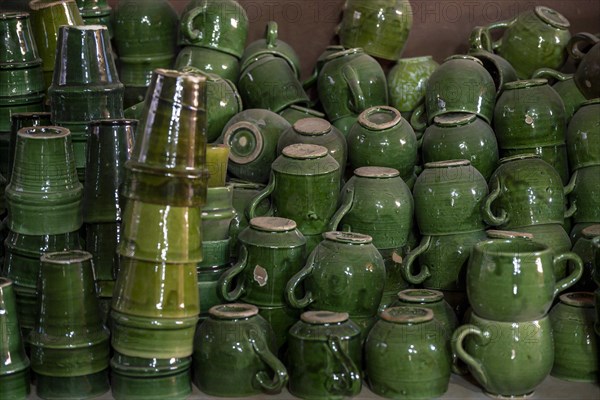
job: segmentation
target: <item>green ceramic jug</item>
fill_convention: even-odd
[[[398,59],[395,65],[387,74],[387,82],[390,105],[400,111],[405,119],[409,120],[414,109],[424,101],[426,84],[430,76],[439,66],[437,62],[433,60],[432,56],[422,56],[418,57],[414,57]]]
[[[600,165],[600,98],[596,98],[582,103],[573,116],[568,126],[566,137],[567,148],[570,166],[572,171],[585,167],[596,165]]]
[[[577,86],[573,78],[573,74],[567,74],[548,68],[540,68],[539,70],[535,71],[531,77],[533,79],[542,78],[556,80],[552,87],[561,98],[565,107],[565,116],[567,124],[581,104],[586,101],[586,99]]]
[[[338,313],[326,311],[310,311],[302,314],[301,319],[290,330],[289,337],[288,355],[289,389],[292,394],[300,398],[323,399],[342,399],[358,395],[362,389],[361,377],[362,345],[360,335],[360,330],[349,318],[348,313]]]
[[[6,178],[9,180],[12,175],[12,172],[16,147],[17,135],[18,131],[24,127],[39,126],[47,126],[51,125],[50,112],[29,112],[25,113],[13,113],[11,116],[11,128],[8,155],[8,162]]]

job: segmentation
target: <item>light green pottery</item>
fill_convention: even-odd
[[[206,159],[208,174],[209,174],[208,183],[208,188],[222,187],[226,186],[227,169],[230,151],[230,147],[225,144],[214,143],[207,145],[206,154]]]
[[[596,165],[600,165],[600,98],[583,102],[575,113],[568,126],[566,137],[567,148],[570,166],[573,171],[585,167]]]
[[[405,118],[409,119],[410,115],[416,107],[424,101],[426,84],[431,74],[440,66],[437,62],[433,60],[432,56],[423,56],[419,57],[403,58],[397,60],[395,66],[387,73],[387,80],[389,99],[389,104],[401,112]]]

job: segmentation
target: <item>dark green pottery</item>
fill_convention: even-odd
[[[101,297],[112,297],[113,288],[119,269],[119,256],[117,252],[122,230],[120,222],[109,222],[105,223],[85,224],[86,239],[85,240],[86,250],[93,255],[93,261],[98,294]]]
[[[500,94],[503,90],[504,84],[510,82],[518,80],[517,74],[514,68],[507,60],[500,56],[491,52],[483,50],[470,50],[469,54],[480,60],[483,64],[484,68],[489,72],[495,82],[497,93]]]
[[[585,167],[596,165],[600,165],[600,98],[583,102],[575,113],[568,126],[566,137],[567,148],[570,166],[573,171]]]
[[[39,374],[35,375],[36,393],[40,398],[48,400],[72,400],[92,398],[105,394],[109,388],[109,372],[107,368],[105,370],[88,375],[72,377],[58,377]]]
[[[233,186],[229,185],[221,187],[212,187],[207,189],[207,200],[202,209],[201,219],[202,241],[219,241],[228,239],[230,236],[230,226],[236,215],[236,211],[233,207]]]
[[[39,126],[47,126],[51,125],[50,112],[32,112],[28,113],[13,113],[11,116],[11,128],[7,161],[8,163],[6,176],[9,181],[12,173],[16,147],[17,136],[17,132],[24,127]]]
[[[600,187],[598,179],[600,172],[600,165],[594,165],[588,167],[577,169],[572,177],[572,182],[574,182],[574,186],[572,191],[569,195],[569,201],[576,209],[573,218],[573,223],[587,223],[591,222],[595,223],[600,222]]]
[[[233,55],[212,49],[193,46],[186,46],[180,50],[175,61],[175,69],[182,69],[185,67],[193,67],[208,73],[212,73],[230,81],[237,85],[240,73],[240,67],[239,60]]]
[[[230,237],[224,240],[212,241],[202,241],[202,252],[203,258],[201,262],[199,262],[197,266],[199,270],[207,271],[222,267],[229,264],[233,252],[232,247],[232,238]]]
[[[532,154],[538,155],[544,161],[551,165],[558,173],[561,178],[562,184],[567,185],[570,178],[568,157],[567,146],[564,144],[528,148],[510,149],[500,149],[500,157],[505,158],[517,155]]]
[[[575,83],[572,74],[565,74],[555,70],[547,68],[540,68],[539,70],[535,71],[531,78],[534,79],[541,78],[552,79],[556,80],[552,87],[561,98],[565,107],[565,117],[568,123],[581,104],[586,101],[586,99]]]
[[[219,278],[230,268],[228,263],[220,267],[204,270],[198,269],[197,273],[198,285],[198,293],[200,304],[200,319],[208,317],[208,310],[214,306],[225,303],[225,299],[222,297],[219,284]]]
[[[584,267],[584,271],[581,280],[573,287],[575,291],[591,291],[595,290],[597,283],[594,282],[594,272],[597,271],[596,274],[600,279],[600,269],[595,266],[595,252],[594,239],[600,243],[600,239],[595,239],[596,237],[600,237],[600,224],[594,224],[585,228],[581,231],[581,235],[575,242],[573,246],[572,251],[581,257]]]
[[[346,49],[341,45],[328,45],[325,49],[319,56],[316,62],[311,75],[303,83],[303,87],[307,90],[312,89],[314,90],[310,92],[313,106],[317,106],[319,102],[318,98],[316,99],[313,99],[313,94],[319,95],[315,93],[314,86],[317,84],[318,76],[325,63],[326,58],[330,55]],[[320,119],[324,117],[319,116]]]
[[[112,9],[106,0],[76,0],[79,7],[80,14],[86,25],[104,25],[108,27],[110,39],[112,39],[114,35],[112,24],[112,17],[111,13]]]
[[[426,84],[430,76],[439,66],[437,62],[433,60],[432,56],[422,56],[420,57],[402,58],[397,60],[396,65],[387,73],[387,82],[389,97],[389,104],[401,112],[405,118],[409,118],[414,109],[424,101]]]
[[[305,118],[318,118],[325,119],[325,114],[317,110],[297,105],[292,105],[278,113],[292,125],[298,121]]]
[[[271,307],[263,306],[259,307],[259,315],[265,319],[271,326],[275,335],[276,345],[279,350],[279,354],[288,357],[287,354],[288,333],[290,329],[300,318],[301,311],[285,305],[286,306],[275,306]]]
[[[600,58],[600,48],[598,36],[584,33],[579,33],[572,38],[568,45],[569,54],[579,63],[574,79],[577,86],[587,99],[592,99],[600,96],[600,83],[598,76],[600,69],[598,65]],[[582,47],[589,46],[589,50],[582,52]]]

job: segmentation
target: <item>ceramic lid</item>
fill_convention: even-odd
[[[283,149],[282,154],[289,158],[300,159],[311,159],[325,157],[328,153],[328,149],[322,146],[309,144],[293,144],[288,146]]]
[[[486,231],[487,236],[491,238],[498,239],[509,239],[520,238],[533,239],[534,235],[530,233],[501,230],[495,230],[491,229]]]
[[[372,237],[368,235],[357,233],[351,232],[332,231],[322,234],[325,239],[334,241],[342,243],[357,244],[368,244],[372,242]]]
[[[426,289],[405,289],[407,290],[400,291],[397,295],[399,299],[407,302],[416,303],[433,303],[441,301],[445,298],[442,292],[436,290]]]
[[[449,113],[434,117],[434,123],[437,125],[447,127],[460,126],[465,125],[474,121],[477,119],[477,115],[470,113]]]
[[[502,164],[514,161],[529,159],[541,159],[541,155],[530,153],[526,153],[528,154],[520,154],[507,157],[501,158],[498,163]]]
[[[283,232],[292,230],[296,229],[297,225],[296,222],[290,219],[277,217],[257,217],[252,219],[251,219],[249,223],[252,228],[263,231],[272,232]]]
[[[69,251],[55,252],[43,254],[40,259],[42,263],[63,264],[68,264],[79,263],[87,261],[92,259],[92,254],[86,251],[76,250],[71,250]]]
[[[503,90],[510,90],[526,88],[540,86],[548,84],[548,79],[538,78],[536,79],[518,80],[516,81],[508,82],[503,85]]]
[[[17,136],[26,137],[29,139],[43,139],[60,137],[64,137],[71,134],[70,133],[69,129],[63,127],[53,126],[38,126],[34,127],[26,127],[21,129],[17,132]]]
[[[452,168],[459,167],[470,166],[471,164],[469,160],[447,160],[443,161],[429,162],[424,165],[424,167],[429,169],[446,168]]]
[[[585,308],[595,308],[595,297],[594,293],[590,292],[573,292],[560,295],[560,301],[565,304],[576,307]]]
[[[376,106],[367,109],[360,114],[358,118],[359,124],[370,130],[375,130],[377,131],[389,129],[401,123],[402,121],[402,117],[400,111],[392,107],[386,106]]]
[[[209,315],[216,318],[221,319],[227,319],[229,320],[245,318],[249,318],[258,314],[259,310],[256,306],[250,304],[240,303],[233,303],[229,304],[223,304],[214,306],[209,309]]]
[[[582,236],[588,239],[592,239],[596,237],[600,236],[600,224],[594,224],[584,228],[581,232]]]
[[[229,159],[234,163],[242,165],[247,164],[255,160],[262,152],[264,145],[262,134],[258,126],[250,122],[244,121],[240,121],[228,127],[223,136],[223,143],[230,145],[230,150]]]
[[[370,166],[368,167],[361,167],[354,170],[354,175],[361,177],[372,178],[389,178],[398,177],[400,174],[398,170],[393,168],[383,167],[376,167]]]
[[[395,307],[390,307],[381,312],[380,316],[383,320],[394,323],[409,324],[415,324],[427,322],[433,320],[434,314],[432,310],[423,307],[403,306],[399,306]]]
[[[317,136],[325,134],[331,131],[332,126],[327,120],[320,118],[306,118],[298,120],[293,126],[293,129],[297,132],[302,135],[311,136]]]
[[[536,6],[535,9],[535,14],[543,21],[557,28],[562,29],[567,29],[570,27],[570,23],[567,18],[558,12],[548,7],[544,6]]]
[[[309,311],[302,313],[301,318],[302,321],[311,324],[318,325],[333,324],[345,322],[349,319],[349,313],[342,313],[327,311]]]
[[[444,63],[451,60],[466,60],[475,62],[482,66],[484,66],[483,65],[482,61],[477,58],[473,56],[469,55],[456,54],[448,57],[443,61]]]

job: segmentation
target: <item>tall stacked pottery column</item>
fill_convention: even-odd
[[[140,123],[132,156],[126,164],[127,177],[121,194],[127,199],[124,211],[121,243],[119,249],[121,260],[112,303],[112,344],[116,354],[111,362],[112,370],[113,394],[117,399],[141,396],[146,399],[184,398],[191,393],[190,369],[194,335],[200,310],[198,294],[197,265],[202,259],[201,208],[206,200],[206,94],[206,79],[199,75],[169,70],[157,69],[154,73]]]

